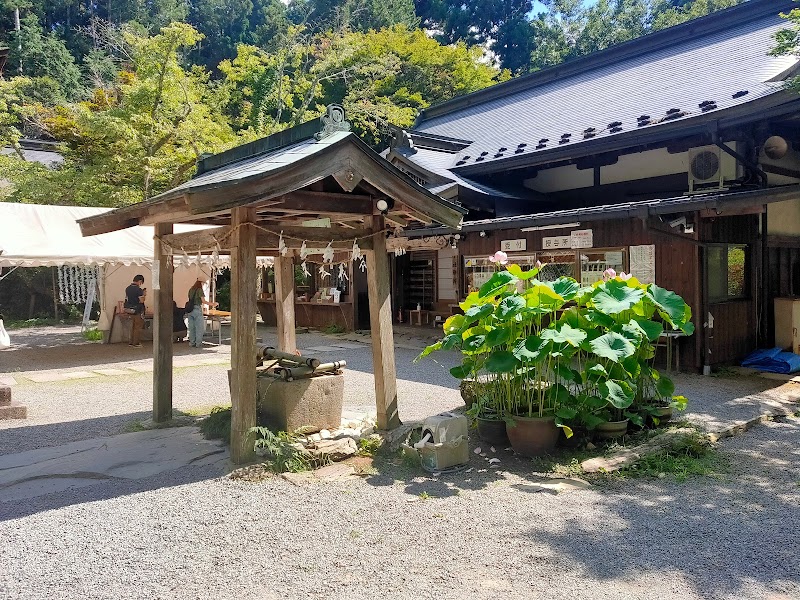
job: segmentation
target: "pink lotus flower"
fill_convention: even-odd
[[[488,258],[492,263],[496,263],[502,265],[506,265],[508,262],[508,257],[506,253],[502,251],[498,251],[492,256]]]
[[[632,275],[630,274],[626,274],[625,272],[621,272],[619,276],[620,279],[624,281],[631,279]]]
[[[540,262],[542,261],[537,260],[535,264],[536,269],[541,270],[541,269],[543,266],[544,265]]]
[[[603,280],[606,281],[616,278],[616,271],[611,268],[607,268],[603,273]]]

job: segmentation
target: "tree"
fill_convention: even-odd
[[[53,33],[45,34],[36,16],[30,13],[21,20],[21,31],[12,33],[9,63],[12,67],[21,64],[21,74],[36,78],[48,78],[57,84],[61,95],[66,101],[78,98],[83,92],[81,81],[81,73],[74,59],[62,41]]]
[[[788,21],[788,26],[778,31],[775,35],[776,46],[771,50],[770,54],[774,56],[800,55],[800,8],[794,8],[786,14],[782,13],[781,16]],[[790,87],[796,91],[800,91],[800,78],[794,77],[789,82]]]
[[[215,110],[207,73],[198,67],[187,71],[181,64],[181,56],[199,40],[200,34],[189,25],[172,23],[155,36],[142,37],[126,31],[124,37],[133,70],[120,72],[118,85],[112,89],[97,89],[89,101],[52,108],[41,107],[39,119],[49,136],[63,144],[65,163],[60,169],[42,171],[25,163],[9,174],[15,186],[12,200],[99,206],[120,206],[141,200],[181,183],[188,177],[202,153],[219,151],[235,143],[236,138],[226,120]]]
[[[531,0],[475,0],[471,2],[464,2],[460,0],[417,0],[416,8],[424,26],[435,33],[436,38],[443,43],[451,44],[461,40],[470,46],[482,46],[496,54],[502,67],[517,72],[525,70],[529,62],[532,48],[532,30],[528,18],[533,6]]]
[[[365,33],[347,31],[310,36],[304,27],[292,27],[276,53],[266,53],[255,47],[241,46],[237,58],[219,65],[225,78],[220,92],[228,113],[237,127],[251,136],[268,134],[319,116],[330,103],[343,104],[355,129],[368,143],[381,146],[391,126],[409,127],[420,109],[441,101],[488,86],[509,76],[481,62],[479,49],[469,49],[462,43],[451,46],[443,46],[420,31],[399,26]]]
[[[297,9],[303,8],[307,16],[308,23],[314,31],[323,32],[345,28],[361,32],[376,30],[401,24],[409,28],[416,27],[419,21],[415,13],[414,0],[299,0]]]

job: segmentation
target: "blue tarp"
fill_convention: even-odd
[[[780,347],[767,350],[757,350],[750,355],[742,362],[742,366],[758,369],[763,371],[786,374],[792,373],[800,371],[800,356],[793,353],[784,351]]]

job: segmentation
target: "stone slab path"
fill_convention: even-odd
[[[192,465],[205,465],[228,460],[228,450],[220,441],[205,440],[195,427],[171,428],[129,433],[77,442],[8,455],[0,456],[0,494],[4,501],[18,501],[77,488],[91,486],[110,480],[138,480]]]

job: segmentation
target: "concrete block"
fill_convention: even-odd
[[[340,426],[341,421],[344,393],[344,375],[338,375],[322,375],[307,379],[300,379],[290,382],[265,378],[258,378],[258,395],[259,399],[258,410],[259,422],[277,430],[294,431],[306,426],[312,430],[335,429]]]
[[[6,406],[11,404],[11,388],[3,385],[4,386],[0,386],[0,406]]]
[[[24,405],[14,401],[11,401],[9,405],[0,405],[0,420],[24,419],[27,418],[27,407]]]

